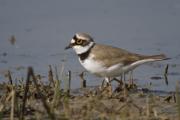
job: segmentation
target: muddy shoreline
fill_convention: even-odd
[[[34,73],[32,68],[29,68],[28,71],[26,82],[19,82],[15,84],[11,81],[12,77],[8,77],[10,81],[5,83],[0,84],[0,92],[1,90],[0,99],[0,118],[3,119],[49,119],[80,120],[88,119],[93,120],[101,119],[106,120],[170,120],[178,120],[179,118],[180,101],[177,87],[177,91],[171,94],[162,95],[160,94],[156,94],[150,91],[146,90],[139,90],[135,87],[132,88],[122,89],[122,86],[118,86],[115,90],[112,91],[112,87],[108,86],[102,88],[98,87],[88,87],[71,90],[70,88],[62,89],[60,86],[61,83],[59,79],[55,79],[49,71],[49,82],[45,84],[41,80],[38,76]]]

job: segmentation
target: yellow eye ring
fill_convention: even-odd
[[[78,44],[82,44],[83,40],[81,39],[77,39],[76,43]]]

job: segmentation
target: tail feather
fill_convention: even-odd
[[[131,65],[133,69],[134,68],[142,64],[150,62],[158,61],[167,60],[171,58],[167,58],[164,54],[160,54],[158,55],[145,56],[141,56],[141,60],[139,60],[135,62],[134,61]]]
[[[146,56],[145,55],[145,59],[149,59],[160,60],[167,60],[171,58],[167,58],[166,55],[162,54],[160,54],[158,55]]]

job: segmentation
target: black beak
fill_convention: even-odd
[[[65,51],[66,50],[70,48],[72,48],[72,44],[70,43],[69,45],[65,47]]]

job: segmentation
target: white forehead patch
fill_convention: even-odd
[[[71,43],[75,43],[75,40],[73,39],[72,38]]]
[[[86,35],[85,37],[85,34],[76,34],[76,35],[78,39],[89,40],[90,38],[90,37]]]

